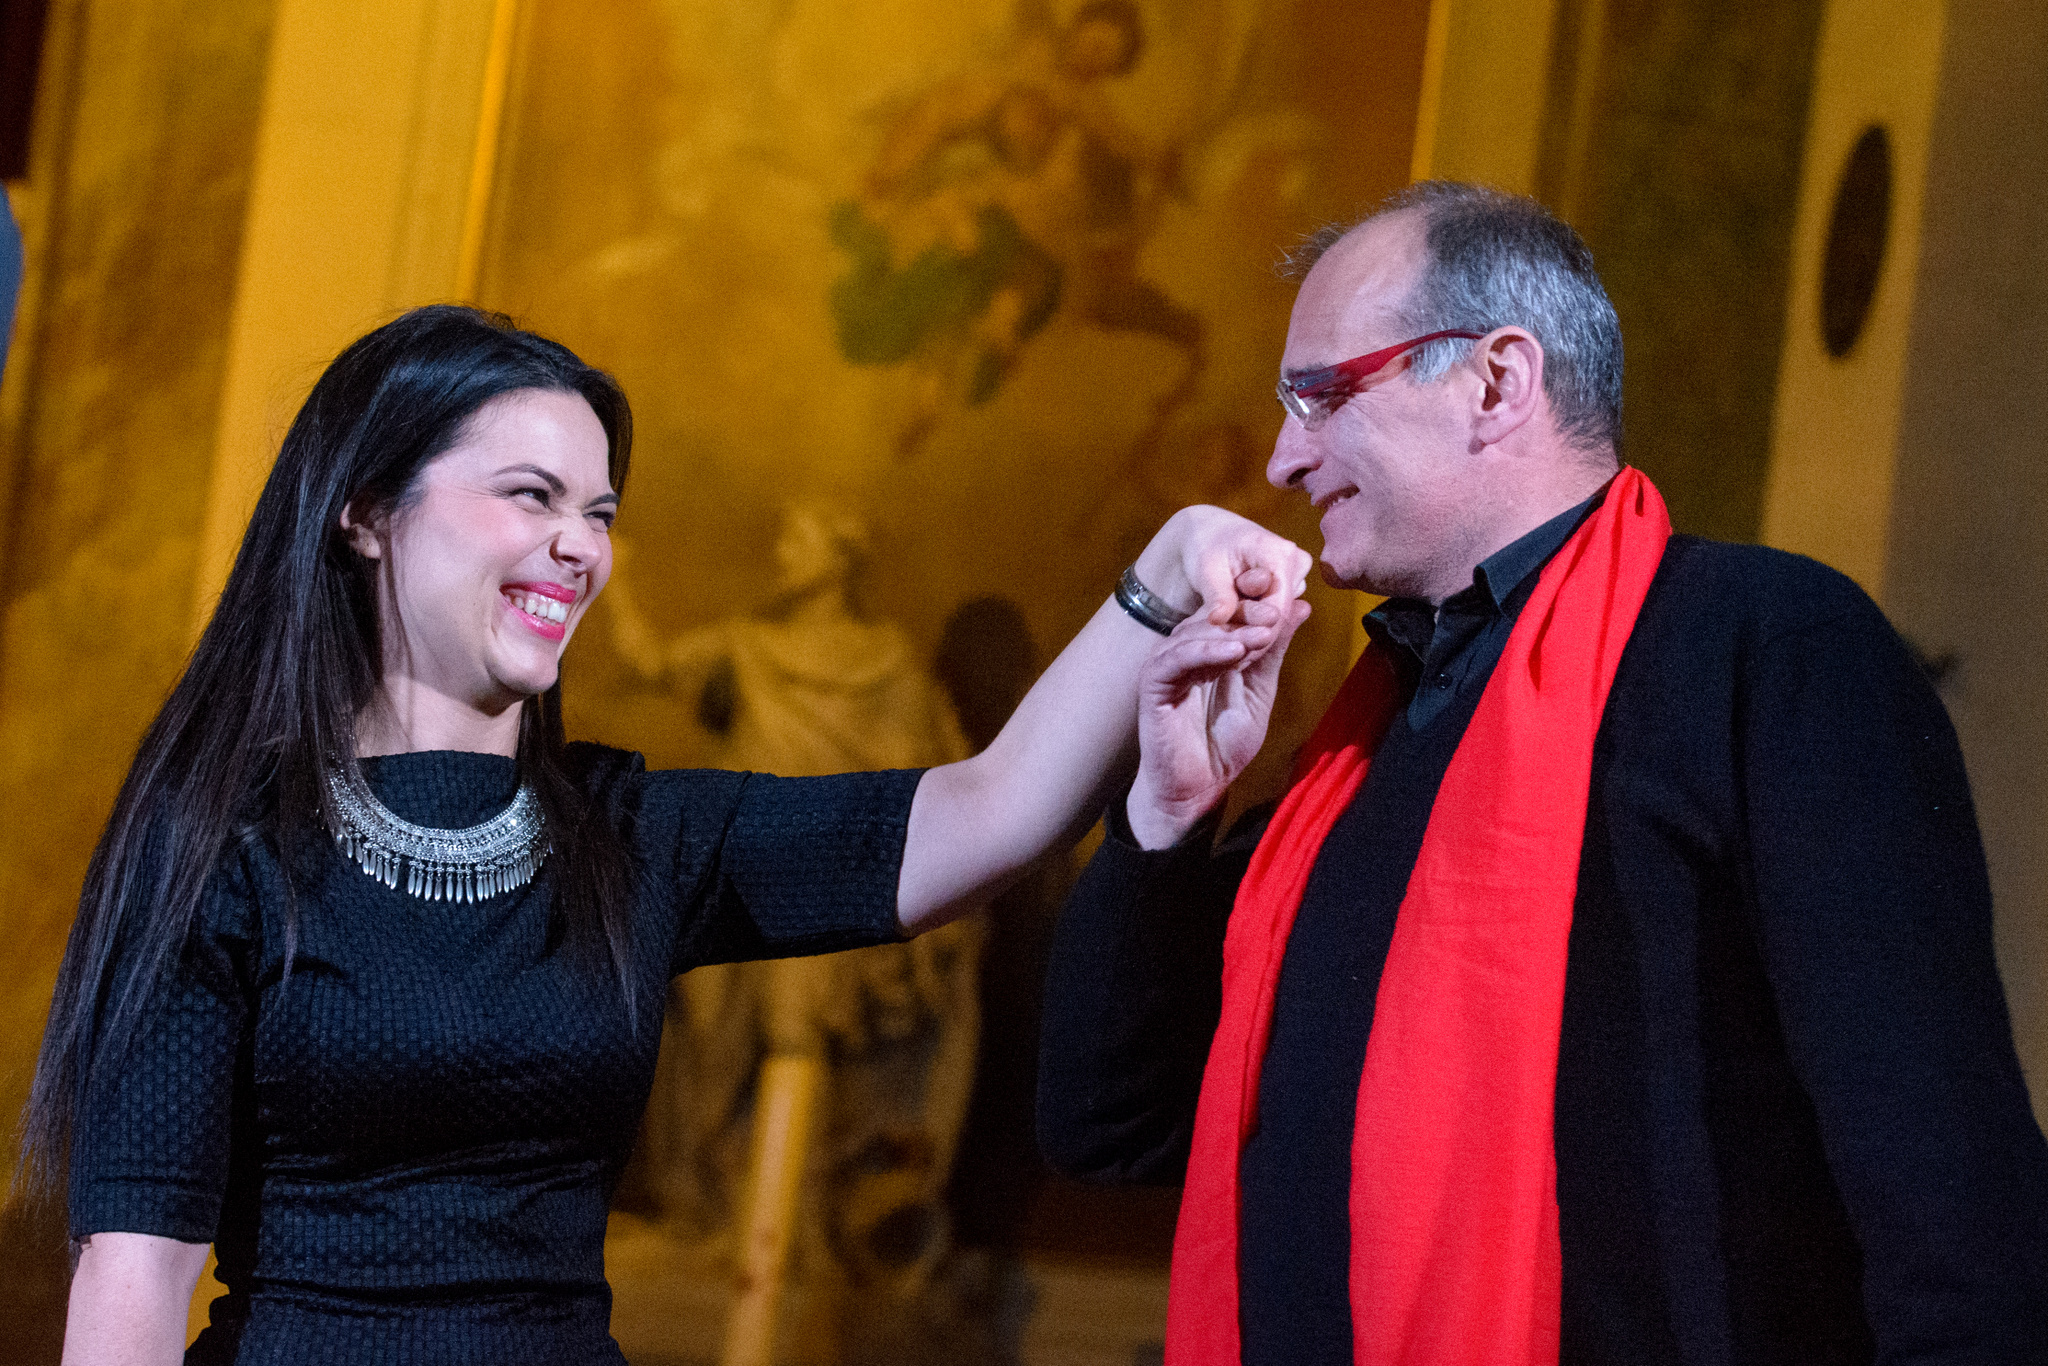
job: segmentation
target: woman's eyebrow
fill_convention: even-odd
[[[512,474],[524,474],[533,476],[545,482],[555,497],[566,497],[567,487],[557,475],[542,466],[530,463],[518,463],[501,468],[496,474],[500,476]],[[621,501],[618,492],[608,489],[586,502],[585,507],[594,507],[607,504],[616,505]]]
[[[497,472],[500,476],[510,474],[527,474],[539,478],[548,485],[552,493],[558,496],[566,495],[566,486],[557,475],[542,467],[531,463],[520,463],[503,467]]]

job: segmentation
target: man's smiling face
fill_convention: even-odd
[[[1291,416],[1284,422],[1266,473],[1273,484],[1300,489],[1322,513],[1322,575],[1333,584],[1390,595],[1436,598],[1445,575],[1460,557],[1471,513],[1469,396],[1465,389],[1478,378],[1462,366],[1426,384],[1415,382],[1406,355],[1389,366],[1386,379],[1346,398],[1334,398],[1334,408],[1314,432]],[[1415,327],[1404,308],[1426,263],[1422,216],[1410,210],[1367,222],[1331,247],[1305,278],[1293,309],[1282,365],[1283,377],[1302,374],[1403,341]]]

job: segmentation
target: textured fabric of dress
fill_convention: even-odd
[[[617,981],[575,964],[550,937],[551,877],[472,905],[422,901],[370,879],[332,847],[297,857],[292,883],[299,932],[288,978],[284,960],[286,882],[275,849],[252,838],[223,863],[178,969],[158,986],[139,1042],[118,1065],[98,1068],[78,1120],[69,1171],[72,1236],[120,1230],[216,1244],[223,1295],[188,1363],[616,1363],[602,1253],[607,1207],[649,1092],[670,976],[699,964],[856,948],[897,938],[896,890],[915,771],[796,780],[712,771],[646,772],[637,755],[573,745],[572,760],[637,857],[637,886],[628,969],[637,1018],[631,1025]],[[370,787],[396,815],[422,825],[459,829],[495,815],[517,788],[511,759],[444,751],[363,761]]]

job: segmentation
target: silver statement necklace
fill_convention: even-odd
[[[543,814],[532,784],[523,781],[508,807],[490,820],[462,829],[439,829],[417,825],[397,817],[377,799],[354,761],[329,769],[327,780],[337,846],[368,875],[396,889],[402,874],[406,893],[423,899],[473,902],[529,883],[550,851]]]

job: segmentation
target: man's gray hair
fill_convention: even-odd
[[[1486,333],[1509,324],[1527,329],[1544,349],[1544,389],[1561,432],[1577,447],[1620,449],[1623,353],[1618,319],[1594,268],[1591,253],[1575,231],[1535,200],[1461,182],[1434,180],[1411,185],[1358,223],[1328,226],[1311,235],[1282,260],[1283,273],[1298,279],[1350,232],[1385,215],[1413,209],[1423,214],[1428,264],[1404,308],[1404,325],[1412,336],[1448,329]],[[1412,363],[1414,379],[1424,383],[1442,376],[1474,343],[1447,338],[1417,349]]]

